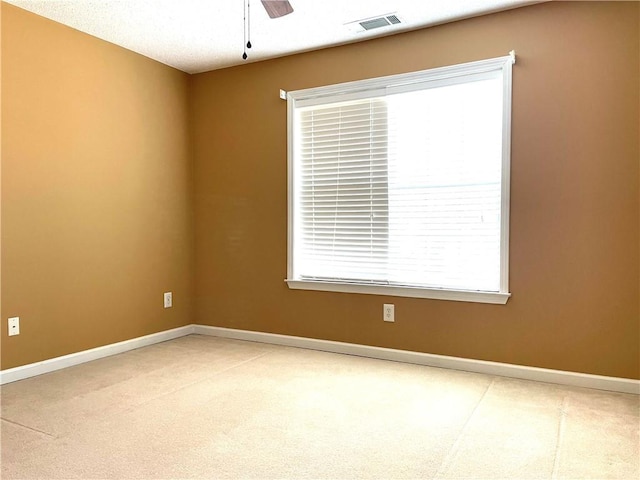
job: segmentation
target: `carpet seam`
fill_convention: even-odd
[[[166,396],[170,395],[208,380],[221,374],[250,362],[251,362],[268,354],[270,352],[264,352],[260,354],[236,364],[215,372],[210,375],[206,376],[201,379],[181,386],[173,390],[167,391],[161,394],[138,404],[132,406],[122,411],[129,411]],[[113,415],[119,414],[118,412]]]
[[[561,458],[561,453],[560,449],[563,441],[566,425],[566,413],[567,399],[566,394],[563,398],[562,403],[560,409],[560,417],[558,423],[558,430],[557,434],[556,447],[552,472],[551,477],[552,480],[557,480],[558,476],[559,466]]]
[[[6,422],[26,429],[35,432],[42,434],[53,439],[59,438],[53,434],[34,428],[6,418],[2,417],[0,417],[1,420]]]
[[[433,480],[437,480],[443,476],[449,470],[454,458],[459,450],[462,439],[471,421],[487,394],[489,390],[494,384],[496,381],[496,377],[494,376],[488,385],[467,419],[456,439],[454,443],[449,450],[445,458],[440,465],[433,478]]]

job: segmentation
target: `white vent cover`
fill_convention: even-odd
[[[347,28],[354,33],[372,30],[378,28],[391,26],[401,24],[402,22],[400,18],[395,13],[391,13],[376,17],[356,21],[346,24]]]
[[[385,17],[390,23],[391,24],[397,24],[401,23],[401,20],[395,15],[390,15]]]

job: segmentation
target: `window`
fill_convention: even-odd
[[[288,284],[290,288],[496,303],[506,303],[508,296],[509,169],[510,159],[511,69],[516,56],[512,52],[509,56],[412,73],[297,91],[288,92],[289,184]]]

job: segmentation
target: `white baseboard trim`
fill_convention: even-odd
[[[79,352],[21,366],[0,371],[0,385],[24,379],[98,359],[173,339],[191,334],[194,332],[194,325],[190,325],[181,327],[144,336]]]
[[[486,361],[370,346],[300,337],[201,325],[193,325],[193,333],[198,334],[273,344],[381,359],[470,372],[550,383],[634,394],[640,395],[640,380],[596,375]]]
[[[189,325],[92,349],[0,371],[0,385],[20,380],[113,355],[192,334],[197,334],[280,345],[401,362],[500,376],[543,382],[640,395],[640,380],[595,375],[486,361],[355,344],[261,332],[200,325]]]

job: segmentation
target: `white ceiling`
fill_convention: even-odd
[[[530,0],[290,0],[294,10],[292,14],[276,19],[269,19],[259,0],[250,0],[250,28],[252,48],[247,51],[249,57],[246,61],[242,59],[244,40],[244,8],[246,0],[3,0],[12,4],[113,43],[189,73],[197,73],[335,45],[349,43],[512,8],[539,2]],[[348,28],[353,22],[395,13],[403,23],[367,31]]]

